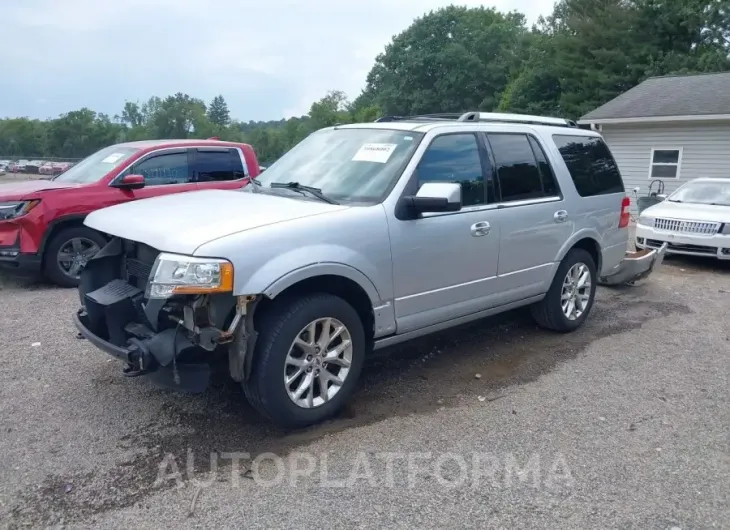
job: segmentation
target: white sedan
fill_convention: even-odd
[[[664,201],[646,209],[641,213],[636,226],[636,247],[640,249],[649,248],[659,248],[664,242],[668,243],[667,253],[674,254],[715,257],[721,259],[730,259],[730,178],[699,178],[682,185]]]

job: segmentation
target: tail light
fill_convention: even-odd
[[[622,199],[620,218],[618,228],[625,228],[629,225],[630,219],[629,209],[630,205],[630,198],[626,196]]]

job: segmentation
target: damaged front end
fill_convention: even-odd
[[[74,322],[81,335],[101,350],[126,363],[125,376],[147,375],[159,385],[189,392],[201,392],[207,388],[214,366],[228,357],[231,376],[240,382],[245,377],[248,346],[254,339],[252,313],[258,299],[254,296],[234,297],[232,293],[232,267],[224,260],[197,258],[165,254],[141,243],[115,238],[90,261],[82,273],[79,291],[82,307],[74,316]]]

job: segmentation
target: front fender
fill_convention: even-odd
[[[382,298],[382,294],[376,285],[378,276],[385,272],[379,271],[375,264],[358,252],[348,248],[334,245],[314,245],[295,249],[279,255],[260,266],[249,276],[235,281],[234,294],[238,295],[255,294],[263,294],[272,299],[289,287],[303,280],[317,276],[328,275],[342,276],[356,282],[367,294],[373,306],[378,306]]]

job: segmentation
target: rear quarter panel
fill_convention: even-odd
[[[545,128],[535,132],[540,136],[549,156],[564,198],[566,208],[574,224],[574,231],[571,237],[562,247],[555,261],[560,261],[579,240],[587,237],[596,240],[601,250],[601,269],[598,274],[604,275],[619,265],[626,253],[628,242],[628,227],[619,228],[621,205],[626,192],[584,197],[580,196],[560,152],[552,139],[552,134],[570,134],[596,136],[595,133],[578,129],[568,130],[562,129],[558,130]]]

